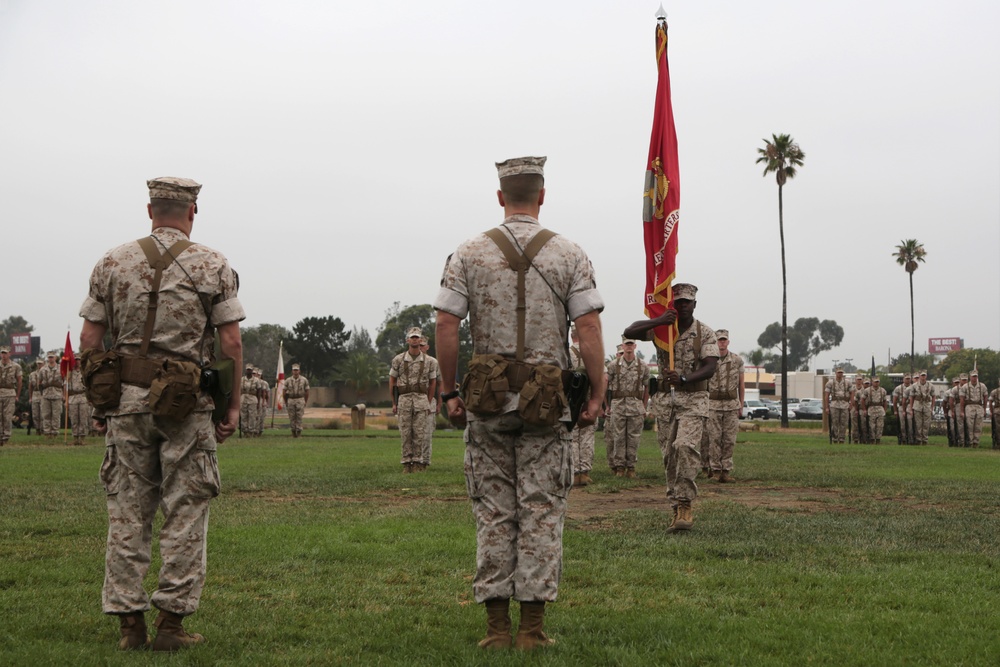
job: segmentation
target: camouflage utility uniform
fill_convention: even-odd
[[[608,386],[611,397],[611,412],[613,416],[613,434],[614,452],[612,458],[612,468],[615,472],[626,471],[633,474],[637,461],[638,449],[642,433],[646,409],[644,401],[648,387],[649,373],[648,365],[636,357],[630,362],[623,357],[619,357],[608,366]]]
[[[29,374],[29,399],[33,422],[36,434],[42,434],[42,390],[39,381],[39,376],[44,364],[43,360],[38,360],[38,365],[36,369]]]
[[[825,390],[829,396],[828,400],[831,436],[834,443],[845,443],[849,414],[849,405],[851,389],[851,385],[844,377],[839,380],[835,378],[827,382]]]
[[[90,426],[90,407],[87,401],[80,368],[79,366],[69,373],[66,384],[67,400],[70,422],[74,439],[74,444],[84,445],[84,439],[88,434]]]
[[[308,380],[304,375],[293,376],[285,379],[284,386],[284,392],[286,403],[286,408],[293,437],[298,437],[302,430],[302,423],[306,401],[306,397],[310,388]]]
[[[739,426],[739,415],[741,407],[739,396],[739,382],[744,372],[744,361],[739,355],[730,352],[720,357],[715,373],[709,380],[709,412],[702,447],[708,447],[707,463],[712,475],[724,482],[730,479],[728,473],[732,472],[734,452]],[[701,454],[702,464],[707,461],[704,450]]]
[[[702,381],[670,391],[669,387],[662,387],[653,398],[657,417],[658,441],[665,468],[668,501],[675,512],[680,505],[689,506],[697,495],[696,476],[701,463],[700,448],[709,408],[708,381]],[[690,374],[699,368],[701,359],[720,356],[715,330],[696,319],[687,330],[678,336],[674,346],[675,370],[682,375]],[[664,375],[670,370],[668,352],[657,346],[657,357],[660,375]],[[695,349],[696,337],[700,337],[700,352]]]
[[[908,409],[912,414],[914,419],[914,436],[916,444],[927,444],[930,426],[933,416],[935,397],[933,386],[925,381],[913,382],[907,390],[909,404]]]
[[[243,437],[253,437],[257,435],[257,427],[260,409],[259,386],[256,378],[252,374],[248,378],[245,374],[241,379],[241,397],[240,416],[241,432]]]
[[[593,466],[595,443],[596,424],[585,426],[575,426],[572,432],[573,444],[573,466],[574,478],[578,475],[588,475]],[[573,370],[585,373],[585,367],[578,347],[570,346],[570,362]]]
[[[415,357],[408,352],[404,352],[393,358],[390,368],[390,377],[396,378],[399,395],[397,402],[397,417],[401,440],[401,465],[408,466],[430,464],[422,458],[429,454],[427,417],[431,410],[429,394],[431,383],[438,379],[438,365],[436,359],[422,352]]]
[[[501,415],[481,418],[470,412],[464,437],[466,442],[465,474],[477,527],[477,567],[473,585],[476,602],[511,598],[524,602],[556,600],[562,565],[562,536],[567,497],[572,484],[572,436],[564,424],[537,426],[525,423],[517,412],[518,394],[510,391]],[[550,364],[569,369],[567,315],[573,320],[604,308],[589,259],[579,246],[562,236],[555,236],[537,253],[526,276],[526,300],[524,362],[531,364]],[[475,354],[499,354],[514,359],[517,349],[517,274],[510,269],[500,249],[486,235],[479,235],[462,244],[448,260],[434,307],[459,318],[469,317]],[[506,218],[501,226],[523,249],[541,228],[536,218],[518,214]],[[568,408],[561,419],[570,420]]]
[[[150,563],[153,522],[159,506],[165,516],[159,537],[162,562],[152,604],[164,611],[183,616],[197,611],[206,573],[206,540],[210,500],[220,492],[212,398],[202,390],[193,413],[181,420],[153,416],[149,410],[149,387],[123,382],[119,408],[95,417],[107,417],[107,451],[99,474],[106,491],[109,522],[103,604],[105,614],[125,614],[149,609],[150,601],[142,585]],[[163,271],[156,317],[148,355],[150,359],[184,361],[203,366],[213,361],[215,327],[244,320],[245,315],[237,296],[236,277],[222,253],[194,243]],[[142,341],[153,274],[142,248],[134,241],[108,251],[91,273],[89,294],[81,308],[82,318],[107,328],[119,354],[137,356]],[[182,231],[161,226],[151,232],[161,251],[188,237]]]
[[[983,420],[985,413],[985,405],[988,394],[986,386],[977,379],[977,383],[970,382],[961,388],[961,396],[966,432],[968,433],[969,443],[972,447],[978,447],[983,425]]]
[[[865,391],[863,401],[867,412],[870,431],[869,439],[874,444],[879,444],[883,433],[886,410],[887,393],[881,386],[873,386]]]
[[[0,446],[9,441],[12,430],[12,422],[16,406],[18,388],[22,379],[21,365],[8,359],[4,362],[0,362],[0,421]]]
[[[58,365],[54,363],[44,366],[39,373],[38,379],[42,394],[41,413],[42,421],[41,425],[43,434],[50,437],[56,437],[59,432],[62,413],[63,389],[63,379]]]

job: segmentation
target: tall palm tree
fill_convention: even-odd
[[[914,311],[913,288],[913,274],[918,267],[918,263],[925,262],[926,252],[922,244],[915,239],[901,240],[893,255],[899,265],[903,266],[909,276],[911,315],[911,336],[910,369],[911,375],[914,370]]]
[[[775,172],[778,187],[779,227],[781,250],[782,280],[783,291],[781,335],[782,339],[781,358],[782,392],[782,410],[781,427],[788,428],[787,407],[785,400],[788,396],[787,387],[787,289],[785,250],[783,223],[783,187],[788,180],[794,178],[797,173],[797,167],[803,166],[805,155],[789,134],[776,135],[772,134],[772,140],[764,139],[765,148],[758,148],[757,164],[764,163],[763,177]]]

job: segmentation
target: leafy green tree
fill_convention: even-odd
[[[244,363],[250,363],[263,369],[265,378],[270,382],[269,372],[276,371],[279,348],[284,343],[283,360],[287,368],[294,359],[294,345],[292,332],[279,324],[259,324],[261,325],[246,327],[241,329]]]
[[[376,348],[368,331],[364,328],[353,327],[348,341],[346,347],[348,354],[359,351],[368,351],[375,352]]]
[[[13,315],[0,322],[0,344],[5,345],[11,345],[11,336],[16,333],[29,333],[33,331],[33,326],[28,323],[22,316]]]
[[[412,327],[419,327],[426,338],[433,354],[435,349],[434,334],[436,319],[436,312],[430,304],[413,305],[400,309],[400,302],[396,302],[386,312],[385,319],[377,331],[375,343],[379,359],[385,363],[390,363],[393,357],[406,349],[406,331]]]
[[[758,338],[756,343],[763,348],[774,348],[782,344],[787,344],[787,363],[783,359],[782,367],[790,366],[799,370],[809,370],[809,362],[820,353],[836,347],[842,342],[845,330],[833,320],[820,320],[814,317],[798,318],[790,330],[786,330],[777,322],[770,324]]]
[[[389,368],[387,364],[380,361],[374,349],[367,349],[360,347],[348,352],[335,377],[356,391],[359,397],[363,397],[369,391],[388,379]]]
[[[975,366],[979,373],[979,381],[990,387],[996,387],[1000,378],[1000,354],[988,348],[968,348],[950,352],[940,364],[937,372],[951,381],[962,373],[970,373]]]
[[[911,346],[910,355],[911,361],[915,355],[914,341],[915,333],[913,286],[913,274],[917,269],[919,263],[925,262],[926,250],[916,239],[901,240],[893,255],[896,259],[897,264],[903,266],[909,277],[909,283],[911,314]],[[910,370],[911,374],[914,370],[911,366]]]
[[[939,370],[935,356],[930,354],[917,354],[914,358],[908,353],[903,353],[898,356],[890,360],[889,368],[889,372],[898,373],[913,373],[922,370],[926,370],[931,378],[938,376]]]
[[[338,365],[347,357],[345,346],[351,334],[345,331],[345,326],[342,320],[331,316],[325,317],[307,317],[294,324],[293,331],[292,346],[295,351],[295,357],[300,364],[302,372],[319,384],[327,381],[336,376]]]
[[[788,346],[787,333],[787,286],[783,215],[783,188],[787,181],[797,175],[797,168],[803,166],[805,154],[788,134],[776,135],[772,134],[772,141],[764,140],[765,146],[758,149],[757,164],[764,163],[763,177],[774,172],[778,187],[779,229],[781,252],[782,278],[783,295],[782,302],[781,341],[781,375],[782,397],[787,397]],[[788,427],[787,408],[783,401],[781,425],[784,429]]]

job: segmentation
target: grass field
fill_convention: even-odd
[[[664,482],[653,432],[644,434],[637,480],[614,479],[607,471],[600,433],[593,485],[571,494],[559,601],[549,606],[547,629],[560,643],[531,655],[483,653],[474,646],[484,631],[484,610],[470,599],[475,547],[474,528],[463,479],[461,433],[437,432],[433,465],[425,474],[400,473],[398,432],[312,431],[295,441],[274,430],[257,440],[231,440],[219,448],[224,492],[212,505],[208,579],[199,612],[185,624],[210,642],[172,657],[117,652],[117,622],[100,612],[106,514],[97,475],[104,444],[95,438],[86,447],[44,445],[20,435],[0,452],[0,665],[324,665],[328,664],[443,665],[1000,665],[1000,451],[946,448],[940,441],[929,447],[831,445],[815,430],[741,434],[736,456],[736,485],[701,482],[693,532],[668,536]]]

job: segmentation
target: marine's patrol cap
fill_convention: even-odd
[[[41,358],[40,357],[36,359],[36,365],[40,365],[38,366],[44,365],[45,361]]]
[[[250,363],[249,363],[245,365],[245,370],[253,370],[254,368],[252,364]]]
[[[636,343],[635,339],[629,338],[623,335],[622,338],[622,344],[634,344]]]
[[[953,384],[957,384],[956,385],[960,383],[960,379],[957,377],[953,380]]]
[[[4,345],[2,346],[0,346],[0,352],[5,353],[9,353],[10,351],[8,346]]]
[[[912,379],[911,375],[909,373],[905,373],[903,376],[903,377],[904,380],[908,379]]]
[[[842,367],[838,367],[836,368],[835,369],[835,373],[843,374],[844,373],[844,369]]]
[[[59,354],[55,351],[50,351],[46,354],[48,358],[58,358]]]
[[[871,380],[868,378],[864,378],[863,383],[863,384],[868,385],[872,384],[871,383]]]
[[[300,364],[296,363],[293,363],[291,367],[292,370],[300,370]]]
[[[974,376],[978,377],[978,370],[974,369],[974,370],[970,372],[970,379],[973,375]]]
[[[527,156],[508,159],[502,162],[495,163],[498,171],[498,175],[500,179],[510,176],[525,174],[535,174],[544,176],[543,167],[548,157],[535,157]]]
[[[415,337],[419,338],[423,338],[423,335],[421,329],[417,327],[411,327],[407,332],[406,336],[408,339]]]
[[[927,371],[925,370],[921,370],[919,374],[919,376],[927,376]]]
[[[717,329],[716,332],[717,339],[724,339],[729,340],[729,333],[727,329]]]
[[[876,377],[872,378],[872,382],[875,383],[880,383],[880,379],[877,375]]]
[[[160,177],[153,179],[147,180],[150,199],[169,199],[192,203],[196,203],[202,185],[190,179],[175,177]]]
[[[695,301],[698,288],[692,284],[684,283],[678,283],[672,287],[673,300],[686,300]]]
[[[968,374],[966,373],[961,373],[959,377],[961,381],[962,380],[968,380],[969,378]]]

